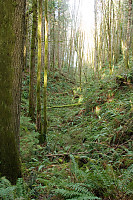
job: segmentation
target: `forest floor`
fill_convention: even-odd
[[[123,73],[116,74],[110,78],[108,76],[98,81],[88,80],[88,83],[84,83],[82,90],[67,78],[56,72],[49,75],[48,81],[47,98],[48,106],[47,113],[48,121],[47,145],[38,145],[38,134],[35,129],[35,124],[31,123],[27,113],[28,109],[28,95],[27,76],[23,83],[22,109],[21,124],[21,144],[22,168],[28,193],[25,195],[25,199],[67,200],[71,199],[76,200],[101,199],[106,200],[110,199],[113,200],[131,200],[133,193],[132,189],[133,185],[132,176],[133,169],[132,148],[133,118],[133,87],[132,82],[124,78]],[[128,71],[128,77],[132,73]]]

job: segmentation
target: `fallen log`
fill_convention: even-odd
[[[77,152],[75,153],[69,153],[55,154],[48,154],[44,156],[49,157],[57,157],[60,156],[58,157],[63,156],[78,155],[82,155],[89,154],[89,152]]]
[[[71,104],[58,106],[57,104],[57,106],[53,106],[47,107],[47,109],[58,108],[70,107],[79,106],[83,104],[84,103],[77,103],[75,104]]]

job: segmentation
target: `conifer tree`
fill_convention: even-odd
[[[47,130],[47,76],[48,60],[48,12],[47,14],[48,6],[48,2],[49,1],[45,0],[45,53],[44,68],[44,133],[43,137],[42,142],[46,140]]]
[[[42,31],[41,33],[42,27],[42,0],[38,0],[38,32],[37,30],[38,34],[38,59],[37,74],[37,130],[40,134],[39,140],[41,141],[42,133],[42,129],[41,114],[41,102],[40,91],[41,75],[41,35]]]
[[[24,63],[23,49],[24,43],[24,22],[25,6],[26,0],[3,0],[5,1],[0,0],[0,21],[1,19],[0,28],[1,32],[0,33],[0,116],[0,172],[0,176],[5,176],[10,180],[12,184],[15,184],[18,177],[21,177],[21,165],[19,155],[19,136],[20,114],[20,100],[21,82],[22,70]]]
[[[125,67],[128,68],[129,68],[129,51],[131,44],[130,46],[131,42],[131,37],[132,39],[131,35],[131,31],[132,21],[131,22],[132,18],[132,0],[128,0],[128,22],[127,26],[126,41],[126,51],[125,55],[126,53],[125,58]]]
[[[36,56],[36,44],[37,28],[37,0],[33,0],[32,6],[33,14],[32,32],[31,45],[31,51],[30,68],[30,76],[29,93],[29,115],[31,118],[34,123],[36,121],[35,112],[36,97],[35,93],[36,95],[35,88],[35,72]]]
[[[97,0],[95,0],[94,3],[94,8],[95,22],[95,38],[94,39],[95,43],[95,47],[94,62],[94,70],[96,77],[98,74],[98,40],[97,25],[97,11],[98,13],[97,6]]]

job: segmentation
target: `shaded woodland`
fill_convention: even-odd
[[[72,5],[69,0],[0,0],[0,199],[5,200],[20,200],[18,199],[33,200],[90,200],[94,199],[109,200],[131,200],[133,197],[133,145],[133,7],[132,0],[94,0],[94,25],[90,34],[83,30],[82,25],[82,14],[80,10],[83,0],[74,0]]]

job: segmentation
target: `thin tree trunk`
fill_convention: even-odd
[[[112,15],[111,11],[112,12],[112,0],[111,1],[111,3],[109,0],[108,3],[108,16],[109,14],[108,19],[108,41],[109,39],[108,44],[109,42],[108,47],[109,47],[108,51],[109,65],[110,74],[112,74],[112,68],[111,64],[112,60],[112,56],[111,41],[111,36],[112,32],[111,34],[112,24],[112,18],[111,13]]]
[[[113,6],[113,19],[112,32],[113,36],[112,37],[112,47],[113,61],[113,67],[112,72],[114,70],[115,60],[116,54],[115,50],[116,36],[115,34],[116,30],[115,16],[115,13],[114,2],[112,6]]]
[[[48,6],[48,0],[45,0],[45,53],[44,68],[44,130],[43,134],[44,134],[41,142],[42,142],[46,141],[47,129],[47,76],[48,60],[48,16],[47,12]]]
[[[28,40],[28,36],[29,32],[28,34],[29,26],[29,2],[26,3],[25,16],[25,34],[24,49],[24,65],[23,69],[25,70],[27,67],[27,48],[28,44],[27,46]]]
[[[58,69],[61,70],[60,56],[60,1],[58,0]]]
[[[99,71],[98,66],[98,41],[96,40],[98,40],[97,25],[97,0],[94,1],[94,6],[95,20],[95,48],[94,63],[94,68],[95,76],[98,77],[98,69]]]
[[[117,28],[117,32],[116,37],[117,37],[116,41],[115,50],[115,62],[118,63],[120,57],[121,49],[121,39],[122,41],[121,34],[121,0],[119,0],[118,7],[118,17]]]
[[[53,70],[55,67],[55,32],[54,34],[55,30],[55,11],[54,9],[54,13],[53,26],[53,62],[52,60],[53,64]]]
[[[42,22],[41,35],[41,66],[44,66],[44,56],[45,52],[44,54],[45,39],[45,18],[44,5],[43,0],[42,2]]]
[[[131,18],[132,14],[132,0],[129,0],[129,3],[127,4],[129,4],[128,17],[127,34],[126,35],[126,46],[125,61],[125,67],[128,68],[129,68],[129,53],[130,45],[131,31],[131,22],[132,16]]]
[[[40,134],[40,138],[42,134],[42,130],[41,115],[41,102],[40,91],[41,75],[41,36],[42,20],[42,0],[39,0],[38,11],[38,59],[37,74],[37,130]]]
[[[72,29],[74,28],[71,27],[71,34],[69,44],[70,42],[68,52],[69,55],[68,60],[68,73],[70,70],[72,57],[73,41],[73,30]]]
[[[36,102],[35,89],[35,71],[36,55],[35,57],[36,53],[36,44],[37,28],[37,0],[33,0],[33,4],[32,8],[33,12],[33,18],[32,31],[31,48],[31,53],[30,70],[30,76],[29,93],[29,115],[31,118],[34,123],[36,119],[35,114],[35,106]]]

